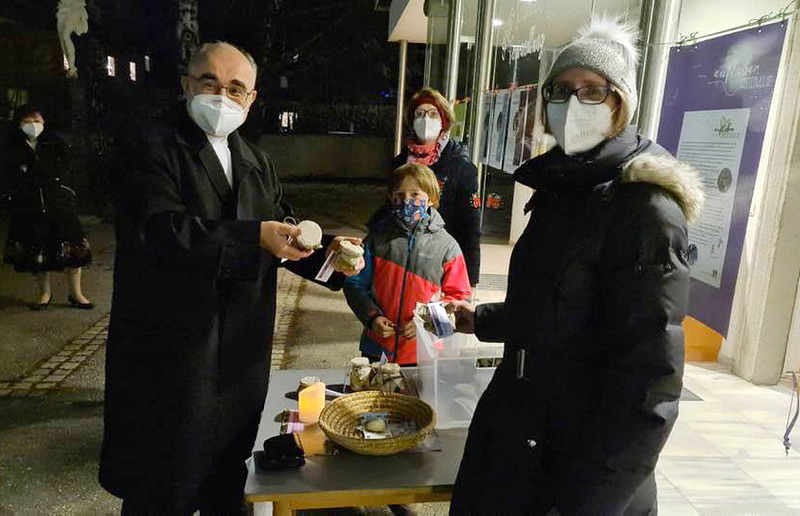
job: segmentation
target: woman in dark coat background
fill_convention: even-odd
[[[512,253],[506,302],[472,307],[462,302],[457,308],[459,331],[474,332],[481,340],[505,342],[504,359],[475,411],[453,496],[451,514],[590,514],[594,515],[653,514],[658,511],[654,467],[677,417],[683,370],[683,335],[681,325],[688,306],[687,222],[697,217],[703,202],[702,187],[695,172],[629,126],[636,104],[636,31],[617,20],[595,20],[560,54],[542,84],[547,128],[559,146],[525,163],[515,174],[515,180],[536,190],[528,208],[532,218]]]
[[[45,122],[40,110],[30,106],[23,106],[17,110],[3,157],[1,194],[10,203],[11,221],[3,258],[5,262],[13,265],[16,271],[34,273],[38,288],[37,298],[29,306],[35,310],[47,309],[52,298],[49,271],[65,271],[69,287],[68,301],[72,307],[90,309],[94,306],[83,294],[81,286],[81,268],[91,262],[92,258],[90,247],[77,217],[75,193],[64,181],[71,174],[68,146],[45,128]]]
[[[460,246],[466,262],[471,285],[475,286],[479,282],[480,266],[480,199],[478,189],[477,167],[470,161],[467,148],[450,138],[449,129],[456,120],[454,112],[448,101],[436,90],[424,87],[411,98],[406,113],[406,120],[409,130],[405,149],[393,159],[392,171],[405,163],[418,163],[428,166],[435,174],[439,182],[441,193],[439,212],[445,222],[446,230],[453,236]]]

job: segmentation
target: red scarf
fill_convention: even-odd
[[[440,157],[441,153],[447,145],[449,141],[449,132],[443,131],[436,140],[426,144],[418,144],[413,137],[409,137],[406,144],[408,152],[406,163],[414,163],[424,165],[429,167],[437,163]]]

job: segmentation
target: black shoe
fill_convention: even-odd
[[[28,305],[31,310],[36,311],[41,311],[46,309],[49,307],[52,300],[52,296],[51,294],[46,303],[31,303]]]
[[[90,302],[86,303],[81,303],[76,300],[72,295],[68,295],[68,300],[71,306],[75,308],[81,309],[88,310],[94,309],[94,304]]]

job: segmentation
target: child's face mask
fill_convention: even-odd
[[[403,199],[405,200],[394,199],[391,207],[392,213],[408,227],[414,227],[421,219],[427,215],[428,200],[424,199]]]

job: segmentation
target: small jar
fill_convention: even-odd
[[[368,388],[370,382],[372,370],[370,366],[369,361],[366,357],[356,357],[350,360],[349,371],[349,384],[352,391],[360,391]]]
[[[290,238],[289,243],[306,250],[315,250],[321,248],[322,230],[318,224],[309,220],[305,220],[298,223],[293,217],[285,217],[284,223],[298,227],[302,233],[296,239]]]
[[[300,378],[299,384],[297,390],[298,395],[304,389],[315,383],[321,382],[320,377],[310,376]]]
[[[339,270],[351,270],[356,268],[364,253],[364,248],[344,239],[340,244],[335,265]]]
[[[403,379],[400,365],[396,363],[387,363],[380,366],[379,371],[380,381],[379,381],[381,390],[385,392],[395,392],[402,389]]]
[[[297,238],[297,243],[303,248],[307,250],[313,250],[321,248],[322,230],[318,224],[309,220],[305,220],[300,222],[297,226],[301,231],[301,233]]]

